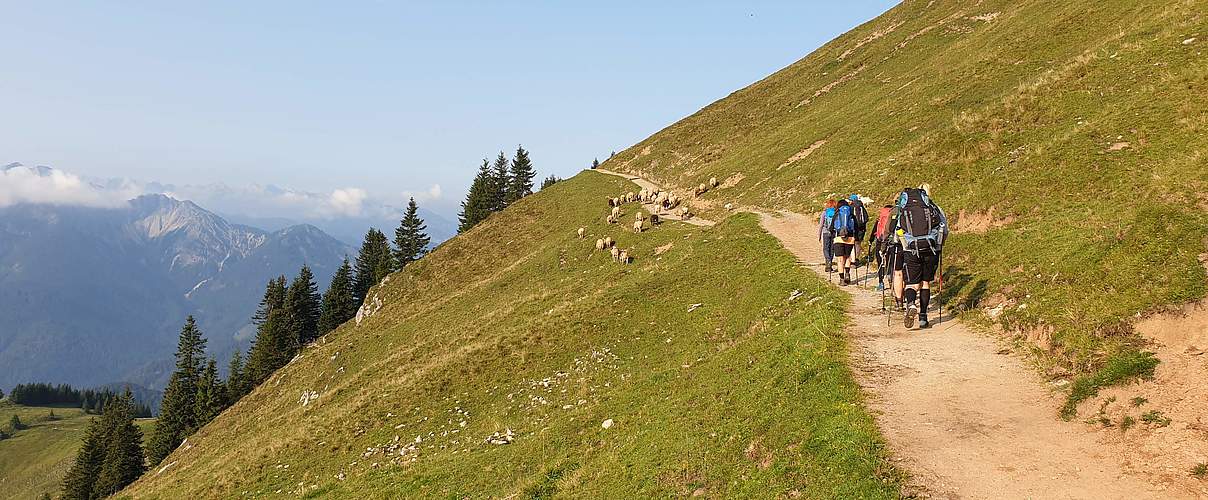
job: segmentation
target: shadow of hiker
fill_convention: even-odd
[[[966,272],[964,268],[958,266],[949,268],[945,274],[945,282],[943,288],[943,301],[945,306],[952,308],[954,313],[977,308],[988,291],[988,279],[978,278],[974,275]]]

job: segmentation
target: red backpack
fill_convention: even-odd
[[[877,224],[876,238],[883,241],[889,229],[892,207],[882,207],[879,212]]]

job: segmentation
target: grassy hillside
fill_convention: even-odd
[[[730,496],[799,495],[814,498],[896,498],[899,478],[882,451],[882,442],[844,363],[843,311],[847,298],[801,267],[747,214],[706,229],[670,222],[639,235],[605,224],[604,196],[637,188],[619,178],[587,172],[525,199],[398,274],[371,293],[385,304],[359,326],[350,322],[323,339],[210,424],[126,492],[139,499],[254,495],[326,498],[568,496],[606,498],[622,496]],[[635,262],[622,266],[594,248],[594,240],[608,233],[634,252]],[[582,225],[590,236],[580,241],[574,233]],[[629,221],[637,205],[630,204],[623,213]]]
[[[1052,361],[1080,371],[1096,369],[1112,358],[1123,359],[1137,346],[1131,323],[1138,314],[1204,296],[1208,285],[1196,255],[1204,253],[1208,227],[1208,64],[1208,21],[1203,2],[1168,0],[1097,2],[1066,0],[986,1],[908,0],[882,16],[842,36],[794,64],[707,107],[615,156],[604,167],[642,174],[657,181],[688,188],[716,175],[724,184],[704,197],[718,203],[733,202],[812,213],[833,193],[861,192],[883,202],[902,187],[930,181],[936,198],[956,222],[958,233],[947,250],[948,292],[961,295],[952,306],[993,310],[988,318],[1024,335]]]
[[[6,429],[11,416],[16,414],[27,428],[16,432],[10,439],[0,440],[0,496],[13,499],[36,499],[44,493],[57,494],[63,477],[69,469],[82,442],[89,422],[93,416],[84,414],[79,408],[20,406],[3,399],[0,403],[0,426]],[[144,433],[150,430],[152,419],[143,419],[138,422]],[[48,417],[53,409],[56,419],[51,421]]]

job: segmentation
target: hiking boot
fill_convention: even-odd
[[[905,306],[905,310],[904,319],[904,326],[908,329],[913,327],[918,316],[919,312],[916,306],[912,303]]]
[[[918,320],[919,326],[918,324],[919,329],[926,329],[932,327],[926,315],[920,315]]]
[[[885,290],[885,287],[883,282],[879,282],[877,286],[876,291],[881,291]]]

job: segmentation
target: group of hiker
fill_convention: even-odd
[[[890,290],[894,299],[893,309],[904,314],[904,326],[911,328],[917,323],[919,328],[929,328],[928,312],[931,296],[931,283],[936,280],[942,261],[942,246],[948,234],[947,218],[942,210],[931,198],[929,184],[903,188],[891,202],[880,208],[875,220],[870,219],[867,207],[873,200],[854,193],[847,198],[827,200],[819,222],[818,236],[822,244],[827,274],[837,271],[840,285],[845,286],[856,283],[852,272],[875,261],[877,270],[878,291]],[[862,253],[862,243],[867,239],[868,250],[866,255]]]

